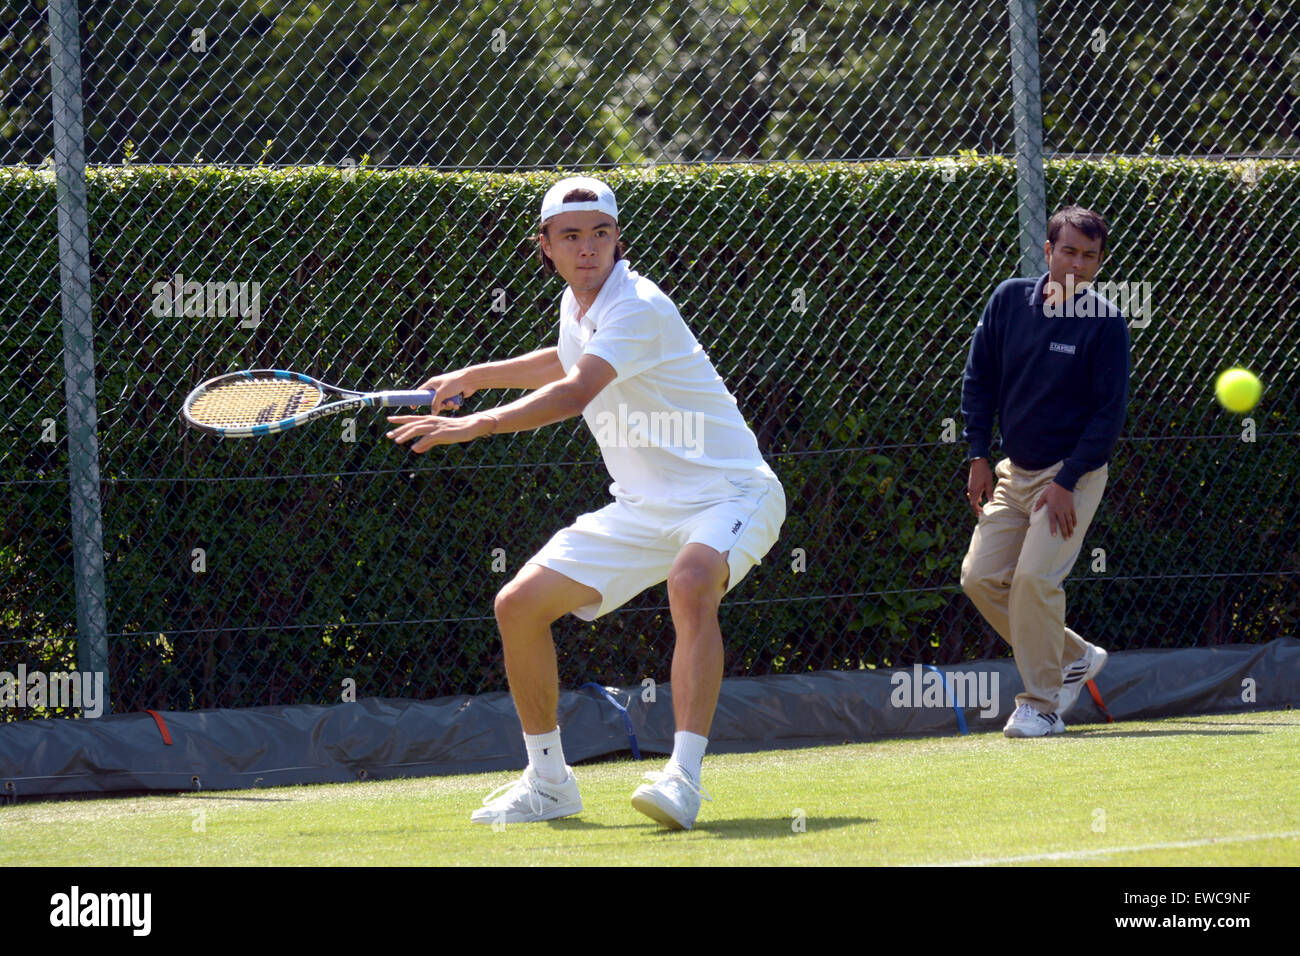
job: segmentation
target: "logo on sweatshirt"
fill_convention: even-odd
[[[1076,346],[1073,344],[1050,342],[1050,351],[1055,352],[1072,355],[1076,354]]]

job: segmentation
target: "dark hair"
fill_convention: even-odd
[[[571,190],[563,196],[563,202],[594,202],[598,200],[597,194],[590,190],[580,188]],[[556,271],[554,264],[550,257],[545,254],[539,242],[537,250],[542,270],[547,275],[555,275]],[[626,252],[625,242],[620,238],[616,246],[614,260],[616,262],[623,258]],[[548,224],[542,223],[541,232],[549,238]]]
[[[1108,230],[1107,223],[1101,215],[1093,211],[1077,205],[1064,206],[1054,213],[1048,222],[1047,238],[1055,246],[1062,227],[1068,224],[1082,233],[1088,238],[1094,240],[1100,239],[1101,245],[1100,252],[1104,254]]]

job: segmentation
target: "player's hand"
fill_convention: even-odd
[[[388,416],[388,420],[398,425],[394,430],[387,432],[386,436],[400,445],[415,440],[410,449],[417,453],[422,453],[437,445],[467,442],[489,433],[492,429],[492,421],[485,416],[475,415],[452,418],[444,418],[436,414]]]
[[[1072,535],[1077,524],[1077,518],[1074,508],[1073,493],[1054,481],[1050,482],[1033,509],[1036,512],[1045,506],[1048,508],[1049,522],[1052,534],[1054,537],[1059,526],[1063,537],[1068,540]]]
[[[968,480],[967,497],[970,505],[977,516],[983,515],[982,506],[985,501],[991,501],[994,487],[993,475],[987,459],[976,459],[971,462]]]
[[[438,415],[444,411],[453,409],[458,406],[445,404],[456,395],[461,395],[465,399],[469,398],[477,389],[469,386],[463,381],[464,377],[462,373],[454,372],[434,376],[418,386],[419,390],[436,391],[436,398],[433,404],[433,414]]]

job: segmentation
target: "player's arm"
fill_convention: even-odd
[[[492,434],[533,430],[578,415],[603,388],[615,379],[616,371],[607,361],[592,355],[582,355],[568,375],[537,388],[530,394],[505,406],[461,417],[449,418],[433,415],[390,416],[389,420],[399,426],[386,434],[400,445],[413,440],[412,450],[421,453],[436,445],[464,442]]]
[[[994,482],[989,460],[992,426],[996,413],[1001,377],[1000,359],[994,338],[992,326],[997,292],[988,302],[974,333],[963,378],[961,407],[966,424],[964,435],[970,449],[968,457],[970,463],[967,492],[968,502],[977,515],[982,514],[982,504],[992,498]]]
[[[963,377],[961,407],[965,423],[964,436],[969,446],[971,457],[989,458],[992,428],[996,413],[1001,381],[1001,365],[994,331],[996,292],[989,301],[973,334]]]
[[[478,390],[491,389],[538,389],[565,378],[556,347],[552,347],[507,360],[484,363],[431,377],[418,387],[422,390],[431,390],[438,393],[433,406],[437,410],[443,401],[459,394],[468,397]]]

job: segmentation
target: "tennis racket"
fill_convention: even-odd
[[[206,381],[191,392],[184,402],[181,415],[190,427],[222,437],[253,437],[283,432],[316,419],[363,407],[431,406],[437,395],[432,391],[387,391],[364,393],[331,386],[305,375],[291,371],[260,369],[226,374]],[[460,407],[464,398],[459,395],[443,401],[443,407]],[[326,401],[335,396],[341,396],[340,400]]]

